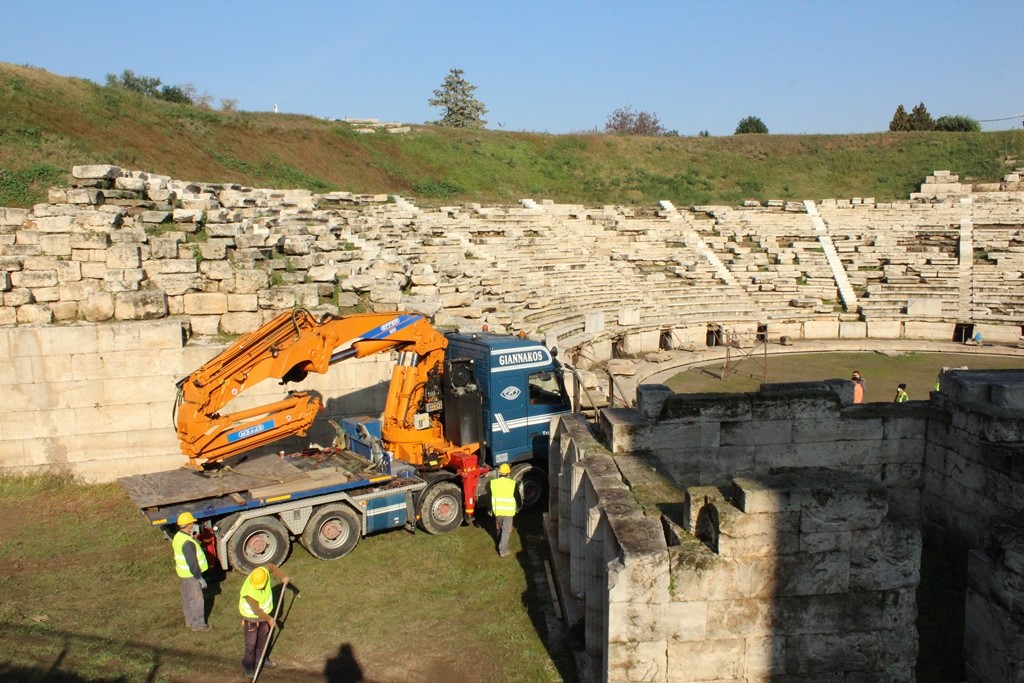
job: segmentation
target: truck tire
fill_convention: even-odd
[[[356,546],[361,536],[361,524],[358,514],[345,504],[323,505],[315,509],[301,535],[301,544],[315,557],[322,560],[337,559],[351,552]]]
[[[541,511],[547,503],[549,492],[549,482],[546,470],[532,463],[522,463],[512,467],[511,476],[517,483],[517,495],[519,499],[520,511],[528,513]]]
[[[270,563],[280,566],[288,556],[291,544],[288,532],[284,525],[277,517],[268,516],[244,521],[227,543],[228,559],[231,566],[237,570],[247,573],[259,565]]]
[[[417,508],[419,526],[425,531],[432,534],[442,534],[451,532],[460,526],[463,520],[462,491],[457,485],[451,482],[446,481],[430,486],[420,497]]]

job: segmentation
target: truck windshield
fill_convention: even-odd
[[[548,370],[544,372],[534,373],[529,376],[529,395],[530,403],[534,405],[563,405],[565,401],[558,382],[554,374]]]

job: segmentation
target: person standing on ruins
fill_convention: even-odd
[[[854,385],[853,390],[853,403],[856,404],[864,403],[866,392],[866,382],[859,371],[855,370],[852,374],[851,379]]]
[[[901,382],[898,386],[895,396],[893,400],[896,403],[903,403],[909,401],[909,397],[906,391],[906,384]]]

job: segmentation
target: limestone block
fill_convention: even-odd
[[[256,294],[267,287],[270,281],[268,271],[259,269],[242,269],[236,271],[234,275],[234,287],[233,292],[237,294]],[[291,306],[281,306],[281,308],[286,308]]]
[[[33,290],[33,296],[35,303],[44,304],[49,304],[59,300],[60,296],[58,287],[47,287],[43,288],[38,288]]]
[[[778,631],[773,619],[773,602],[769,599],[759,599],[747,598],[712,601],[707,604],[707,639],[712,640],[723,639],[738,635],[760,637],[768,636]]]
[[[105,288],[102,279],[90,278],[80,278],[78,280],[63,282],[58,286],[61,299],[69,301],[81,301],[85,299],[94,292],[101,291]]]
[[[867,322],[867,338],[872,339],[897,339],[901,337],[903,323],[900,321],[873,320]]]
[[[226,334],[244,334],[252,331],[258,328],[263,322],[261,313],[256,312],[227,312],[220,316],[219,323],[219,330]]]
[[[111,165],[81,165],[72,167],[72,177],[77,179],[88,180],[92,179],[107,180],[116,178],[122,175],[122,170],[120,167]]]
[[[852,632],[837,634],[813,634],[791,638],[787,643],[786,658],[786,670],[789,674],[818,676],[837,671],[872,671],[877,664],[878,655],[881,645],[878,634],[873,632],[865,633]]]
[[[205,336],[213,336],[219,333],[221,315],[193,315],[189,318],[193,334]]]
[[[254,312],[258,310],[258,296],[255,294],[227,294],[227,300],[228,312]]]
[[[119,176],[114,179],[114,185],[115,189],[137,192],[143,192],[146,187],[146,182],[144,179],[131,177]]]
[[[794,490],[796,485],[784,477],[776,477],[770,480],[741,477],[736,477],[732,482],[731,503],[740,510],[751,515],[759,513],[775,513],[800,511],[802,504],[802,498],[798,490]]]
[[[17,323],[17,308],[4,305],[0,307],[0,325],[6,326],[9,325],[13,325]]]
[[[729,422],[721,424],[720,446],[759,446],[764,447],[777,444],[785,444],[793,442],[793,423],[789,421],[772,421],[751,420],[742,422]]]
[[[701,600],[681,602],[672,602],[661,604],[618,602],[609,604],[608,621],[608,643],[646,642],[670,640],[683,641],[693,641],[702,640],[709,635],[707,629],[709,602]]]
[[[50,324],[53,320],[53,315],[51,310],[46,306],[39,304],[25,304],[18,307],[16,316],[18,324]]]
[[[219,315],[228,311],[227,302],[227,295],[223,293],[202,293],[190,292],[183,295],[184,311],[186,315]]]
[[[22,306],[34,302],[31,290],[23,288],[14,288],[5,293],[3,298],[5,306]]]
[[[142,212],[139,218],[140,222],[151,224],[160,224],[172,221],[172,214],[168,211],[161,211],[151,210]],[[157,199],[157,201],[165,201],[166,197],[162,199]],[[154,198],[152,193],[150,193],[150,199]]]
[[[671,679],[665,678],[668,667],[668,653],[664,642],[615,642],[607,644],[607,679],[609,683],[643,682],[662,683]]]
[[[882,418],[848,419],[793,419],[792,424],[792,439],[794,443],[813,442],[834,442],[864,440],[877,441],[881,440],[884,434]]]
[[[139,245],[129,244],[115,244],[107,249],[106,258],[106,267],[109,269],[135,269],[141,267],[141,254]]]
[[[933,339],[948,340],[953,338],[954,327],[954,323],[944,323],[912,321],[909,320],[904,322],[904,338],[909,339]]]
[[[822,321],[816,320],[810,320],[803,323],[803,333],[802,337],[806,339],[835,339],[839,337],[839,321],[832,321],[826,320]]]
[[[58,281],[63,284],[80,281],[82,278],[82,268],[80,262],[72,261],[66,261],[62,260],[56,262],[55,265]]]
[[[12,287],[25,288],[32,289],[44,287],[52,287],[58,285],[58,278],[56,270],[41,270],[37,271],[18,271],[10,273],[10,278]]]
[[[79,309],[83,319],[89,322],[101,322],[109,320],[114,316],[114,296],[108,292],[100,291],[95,291],[88,294],[84,300],[79,304]]]
[[[151,251],[150,258],[155,259],[176,259],[178,255],[178,247],[182,240],[177,236],[162,236],[160,237],[154,237],[150,239]]]
[[[99,206],[103,204],[105,200],[105,195],[102,190],[87,188],[73,188],[66,191],[68,205],[92,205]]]
[[[309,281],[316,282],[323,282],[332,283],[336,280],[339,268],[335,265],[322,265],[310,268],[307,274]]]
[[[800,529],[802,533],[812,533],[877,528],[887,511],[887,506],[884,490],[881,486],[872,482],[853,487],[836,480],[832,486],[823,481],[822,485],[804,490],[804,501]]]
[[[227,244],[223,241],[210,240],[206,242],[200,242],[194,245],[197,249],[202,259],[207,260],[220,260],[226,258],[227,254]]]
[[[744,659],[745,642],[744,638],[730,638],[689,642],[687,641],[676,642],[668,641],[667,646],[669,673],[667,680],[671,683],[687,681],[731,681],[743,679],[740,668]]]
[[[166,294],[161,290],[142,290],[138,291],[117,292],[114,297],[114,315],[119,320],[148,320],[167,316]]]
[[[30,230],[34,230],[47,233],[67,233],[72,231],[72,216],[52,216],[50,217],[37,217],[26,222],[26,228]]]
[[[73,218],[75,229],[98,235],[112,235],[113,231],[122,227],[124,222],[123,214],[119,212],[97,211],[87,211],[83,210],[76,213]]]
[[[841,321],[839,329],[839,339],[863,339],[867,337],[867,323],[862,321]]]
[[[296,307],[296,297],[293,291],[286,289],[265,289],[257,292],[258,299],[260,307],[274,311],[280,311]]]
[[[620,345],[620,349],[623,355],[627,357],[637,357],[660,350],[660,330],[655,329],[644,331],[632,331],[623,333]]]
[[[12,286],[10,278],[10,273],[6,271],[0,271],[0,292],[5,292],[10,291]]]
[[[920,581],[921,534],[918,529],[908,523],[891,522],[881,525],[878,530],[853,532],[850,562],[850,589],[860,591],[881,591],[906,588],[913,589]]]
[[[224,286],[229,291],[235,288],[235,271],[230,262],[224,261],[205,261],[199,265],[199,271],[209,279],[217,281],[226,281]],[[251,295],[256,292],[250,292]]]
[[[178,296],[203,289],[203,277],[197,273],[171,274],[164,274],[154,273],[150,275],[150,280],[153,286],[164,291],[169,296]]]
[[[70,234],[42,234],[39,239],[39,246],[42,253],[48,256],[53,256],[70,257],[72,253],[71,238]]]

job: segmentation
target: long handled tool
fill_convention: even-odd
[[[285,590],[288,584],[282,582],[281,598],[275,607],[273,616],[274,626],[269,627],[267,636],[252,679],[252,683],[255,683],[263,665],[270,643],[273,632],[277,622],[278,615],[280,611],[281,605],[284,602]]]

